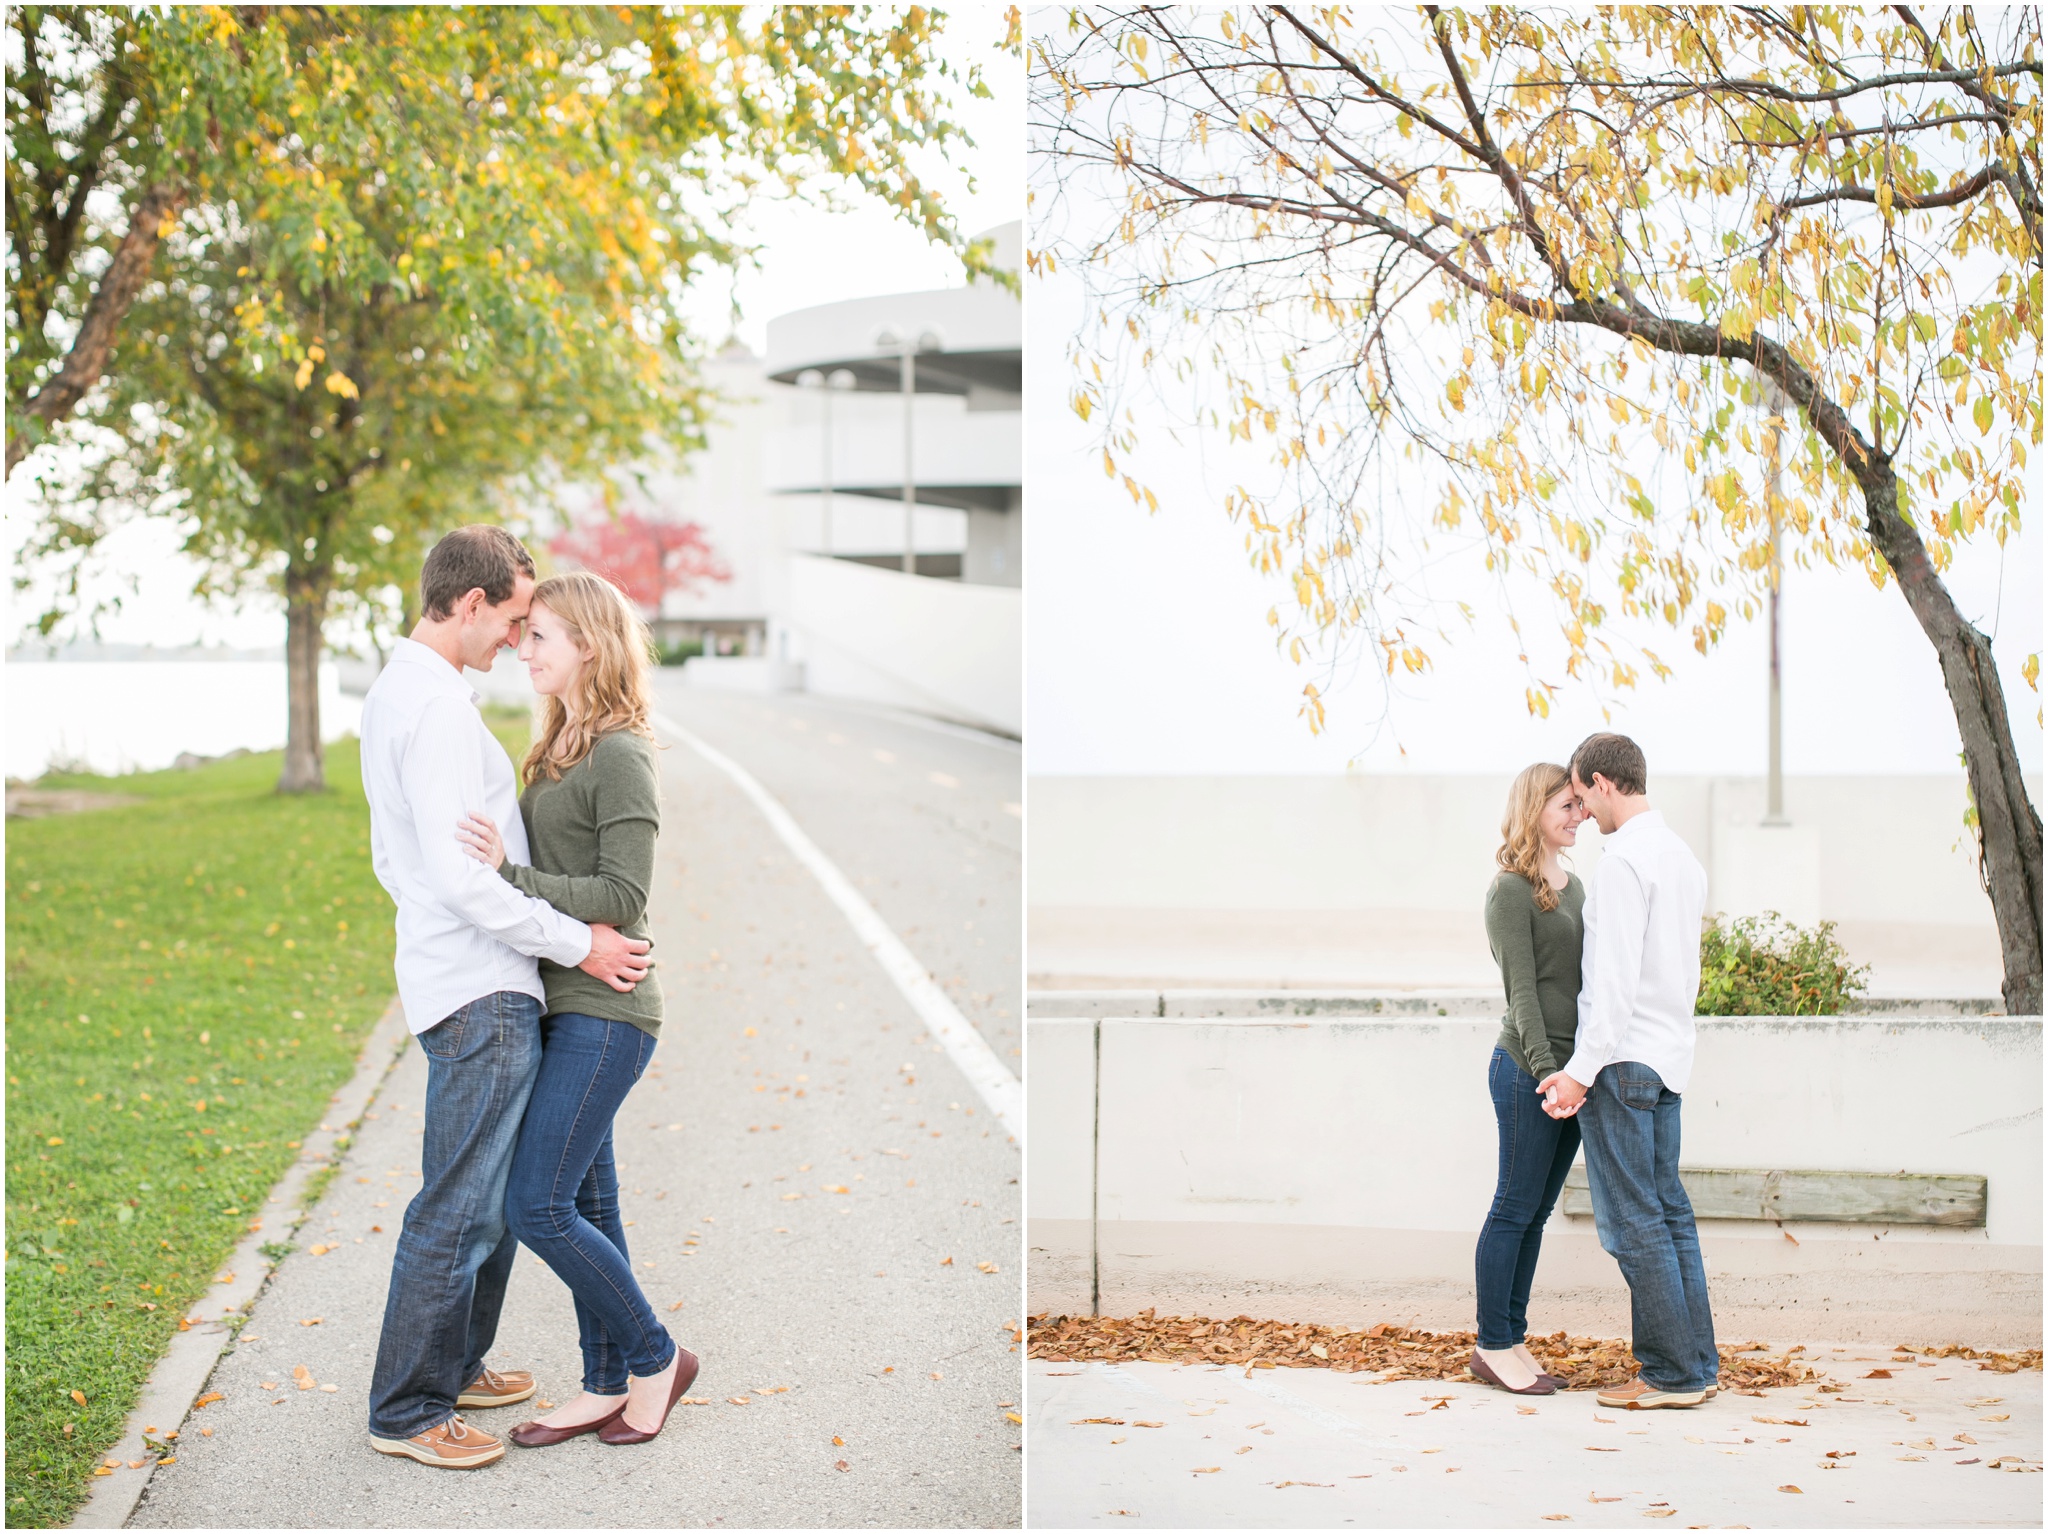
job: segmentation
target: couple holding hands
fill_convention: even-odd
[[[1500,1141],[1497,1189],[1477,1243],[1478,1343],[1468,1366],[1478,1379],[1520,1395],[1552,1394],[1563,1382],[1543,1372],[1525,1346],[1527,1305],[1545,1224],[1582,1143],[1600,1244],[1617,1262],[1630,1291],[1637,1379],[1598,1394],[1612,1408],[1691,1407],[1716,1393],[1720,1364],[1692,1207],[1678,1177],[1682,1096],[1693,1064],[1706,874],[1695,855],[1649,803],[1643,752],[1626,736],[1602,732],[1583,741],[1566,767],[1539,763],[1520,772],[1510,791],[1495,879],[1486,906],[1488,935],[1505,987],[1509,1010],[1488,1070]],[[1590,890],[1560,862],[1588,818],[1605,838]]]

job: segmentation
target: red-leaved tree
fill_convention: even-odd
[[[547,544],[552,555],[609,578],[651,615],[658,615],[665,596],[672,591],[695,592],[708,583],[729,583],[733,577],[731,569],[714,548],[700,523],[658,521],[633,512],[568,528]]]

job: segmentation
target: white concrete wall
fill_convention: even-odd
[[[807,688],[819,693],[859,698],[949,718],[1015,735],[1022,731],[1022,609],[1020,589],[935,580],[797,553],[787,557],[788,597],[784,620],[791,637],[787,659],[803,663]]]
[[[1411,908],[1466,912],[1476,905],[1490,879],[1509,775],[1360,775],[1341,776],[1033,777],[1030,781],[1031,902],[1035,906],[1264,910]],[[1821,913],[1836,920],[1990,922],[1990,906],[1977,883],[1974,848],[1964,831],[1965,779],[1951,777],[1794,777],[1785,784],[1788,817],[1819,836]],[[1762,818],[1762,780],[1670,776],[1653,781],[1651,799],[1712,872],[1717,835]],[[1600,836],[1588,823],[1572,863],[1584,876],[1597,864]]]
[[[1510,775],[1360,774],[1337,776],[1032,777],[1028,826],[1033,973],[1045,983],[1200,985],[1480,985],[1494,978],[1480,919]],[[1709,908],[1734,916],[1776,909],[1801,922],[1836,920],[1854,958],[1876,964],[1872,989],[1897,994],[1997,994],[1998,949],[1991,907],[1977,880],[1974,843],[1964,827],[1965,779],[1955,776],[1797,777],[1785,784],[1791,829],[1760,829],[1765,789],[1760,778],[1654,777],[1650,797],[1709,870]],[[1600,835],[1587,824],[1571,863],[1584,877],[1598,864]]]
[[[1096,1262],[1104,1311],[1276,1315],[1360,1325],[1379,1320],[1470,1328],[1473,1244],[1494,1188],[1497,1137],[1484,1072],[1499,1024],[1487,1018],[1377,1020],[1036,1020],[1028,1023],[1030,1309],[1085,1312]],[[1701,1019],[1697,1070],[1686,1094],[1686,1166],[1981,1174],[1988,1178],[1988,1225],[1982,1230],[1708,1221],[1700,1228],[1722,1331],[1779,1340],[1964,1341],[2038,1347],[2041,1334],[2041,1072],[2040,1019]],[[1627,1295],[1588,1218],[1556,1215],[1549,1224],[1531,1326],[1627,1334]]]

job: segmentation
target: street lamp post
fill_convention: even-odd
[[[937,331],[927,330],[915,334],[892,327],[885,328],[876,335],[875,344],[879,350],[897,352],[900,359],[900,386],[903,402],[903,478],[904,536],[903,572],[907,574],[916,574],[915,519],[916,498],[913,453],[914,439],[915,358],[918,351],[937,351],[943,347],[943,338]]]
[[[821,553],[829,558],[833,552],[833,436],[831,400],[833,392],[851,390],[857,380],[850,370],[840,368],[827,375],[816,369],[805,369],[794,379],[799,387],[820,390],[822,413],[821,444]]]

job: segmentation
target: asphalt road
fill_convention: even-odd
[[[1021,1318],[1020,1154],[817,886],[723,774],[681,744],[664,752],[665,815],[651,919],[669,1009],[659,1051],[618,1118],[618,1153],[636,1267],[670,1330],[705,1361],[693,1397],[652,1445],[612,1449],[588,1437],[460,1473],[376,1455],[363,1423],[395,1232],[418,1175],[424,1059],[410,1048],[380,1094],[335,1180],[208,1387],[223,1396],[188,1419],[174,1464],[159,1469],[130,1523],[150,1527],[1015,1527],[1021,1518],[1021,1354],[1012,1328]],[[871,901],[1014,1071],[1020,1018],[1020,758],[1012,745],[806,697],[744,698],[665,688],[663,711],[751,770]],[[522,1251],[492,1362],[535,1369],[548,1401],[573,1395],[580,1373],[568,1292],[537,1259]],[[502,1433],[531,1408],[469,1413],[477,1425]]]

